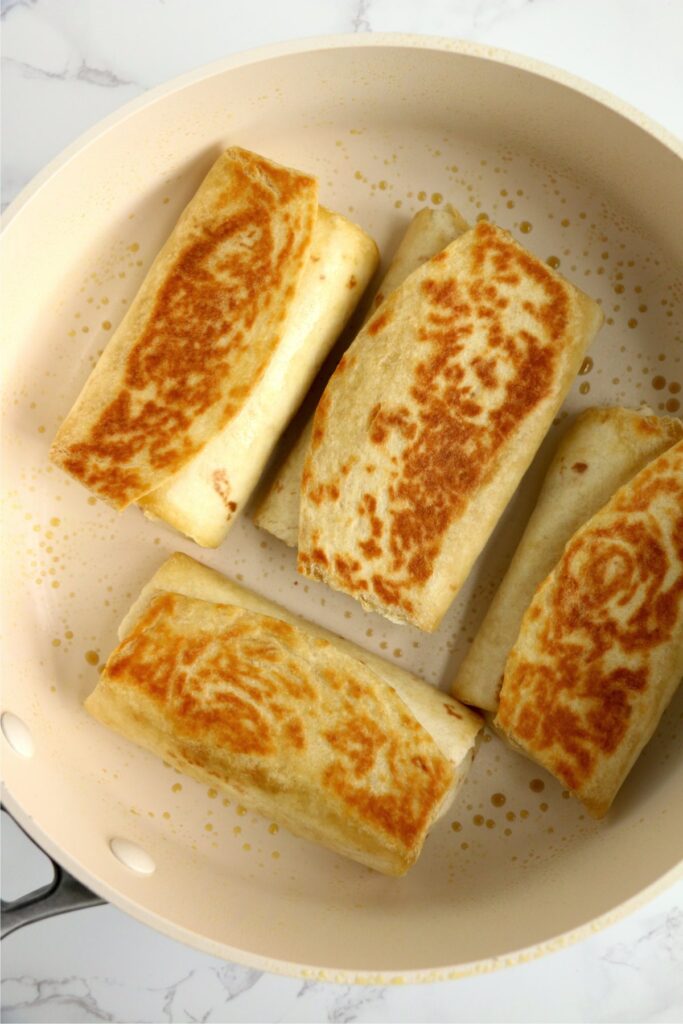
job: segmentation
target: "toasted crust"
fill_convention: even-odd
[[[426,207],[418,211],[409,224],[372,302],[368,317],[374,314],[387,297],[394,291],[417,269],[469,229],[469,225],[457,209],[449,203],[439,208]]]
[[[372,302],[369,315],[375,312],[387,296],[399,286],[411,273],[468,229],[468,224],[453,206],[447,204],[439,209],[425,208],[419,211],[411,221]],[[271,533],[289,546],[296,547],[298,542],[301,487],[302,476],[313,430],[312,415],[253,513],[253,520],[257,526]]]
[[[365,607],[429,631],[435,629],[464,580],[539,446],[576,373],[584,353],[603,320],[599,306],[494,226],[483,221],[416,271],[380,308],[350,347],[330,381],[316,411],[311,445],[303,476],[298,571],[357,597]]]
[[[321,364],[355,308],[378,265],[377,245],[362,229],[340,215],[319,206],[309,253],[293,300],[285,319],[279,342],[259,380],[236,413],[177,474],[139,501],[145,512],[162,519],[203,546],[214,547],[220,544],[252,493],[280,435],[305,396]]]
[[[277,348],[283,325],[310,250],[317,209],[317,183],[313,177],[280,166],[247,151],[235,148],[227,150],[215,163],[154,262],[138,294],[54,441],[51,453],[53,461],[120,510],[143,496],[177,473],[244,405]]]
[[[496,710],[507,658],[516,641],[524,614],[538,586],[555,567],[571,535],[605,504],[615,491],[683,436],[683,422],[623,408],[594,408],[580,414],[559,445],[544,480],[534,511],[507,571],[454,681],[453,692],[458,699],[490,711]]]
[[[466,771],[481,721],[465,708],[381,659],[355,656],[355,649],[182,555],[175,555],[159,569],[121,625],[121,639],[85,706],[95,717],[204,782],[220,786],[294,831],[388,874],[403,874],[416,859],[430,825],[449,804]]]
[[[605,814],[642,748],[648,741],[683,675],[683,444],[681,440],[616,492],[609,502],[570,539],[556,568],[542,584],[524,616],[519,636],[507,661],[496,725],[513,743],[555,775],[597,818]]]

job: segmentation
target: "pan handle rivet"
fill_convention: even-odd
[[[15,753],[25,758],[31,758],[34,753],[34,743],[30,730],[21,718],[10,712],[4,712],[0,719],[0,727],[7,742]]]
[[[131,870],[139,874],[150,875],[155,871],[155,862],[149,854],[136,844],[126,839],[115,837],[110,840],[109,845],[112,852],[119,862]]]

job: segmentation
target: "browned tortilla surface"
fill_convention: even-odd
[[[616,493],[569,541],[557,566],[539,588],[522,621],[520,633],[506,665],[496,723],[512,742],[549,770],[598,817],[606,813],[619,788],[652,733],[683,675],[683,440],[658,457]]]
[[[393,687],[370,668],[328,640],[280,619],[235,606],[153,589],[130,630],[109,658],[98,685],[85,704],[90,712],[107,724],[202,781],[222,786],[295,831],[390,874],[401,874],[416,860],[427,832],[465,770],[453,762],[453,754],[467,763],[479,724],[463,707],[437,696],[417,680],[406,679],[407,686],[445,741],[446,753]],[[439,713],[427,711],[431,698]]]
[[[299,538],[299,571],[356,597],[365,607],[433,631],[466,577],[541,442],[578,369],[585,350],[603,320],[598,306],[494,225],[482,221],[413,273],[383,304],[353,342],[329,382],[316,411],[310,448],[303,474]]]
[[[317,184],[314,178],[234,147],[217,160],[153,264],[139,292],[54,441],[51,459],[120,510],[159,486],[189,462],[241,409],[276,350],[310,247],[317,210]]]

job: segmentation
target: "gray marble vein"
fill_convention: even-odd
[[[36,979],[28,977],[5,979],[2,984],[3,1015],[4,1021],[24,1020],[32,1018],[36,1012],[48,1006],[64,1020],[63,1011],[71,1013],[75,1010],[84,1015],[81,1019],[97,1021],[112,1021],[116,1018],[101,1007],[93,994],[88,980],[78,977],[71,977],[59,979]],[[37,1019],[46,1019],[40,1015]]]
[[[683,967],[683,908],[674,905],[664,919],[638,937],[634,943],[628,944],[618,943],[608,948],[602,956],[602,960],[606,963],[625,967],[636,971],[641,968],[643,956],[647,956],[647,951],[651,944],[656,943],[659,958],[665,957],[671,964]]]
[[[368,987],[360,990],[354,986],[344,986],[338,997],[333,1000],[327,1019],[335,1024],[347,1024],[358,1019],[361,1014],[382,1003],[386,989],[379,987]]]
[[[354,33],[365,32],[372,32],[372,27],[368,18],[372,0],[358,0],[357,8],[352,19],[352,27]]]
[[[140,85],[128,79],[120,77],[112,69],[92,67],[82,60],[77,68],[67,67],[60,71],[54,71],[17,60],[11,57],[2,57],[2,64],[18,69],[25,77],[65,81],[72,80],[87,82],[94,85],[106,88],[134,85],[141,89]]]
[[[4,19],[15,7],[26,7],[35,6],[38,0],[0,0],[0,19]]]
[[[141,1021],[202,1022],[220,1019],[228,1004],[253,987],[264,976],[259,972],[232,964],[194,969],[165,987],[143,987],[133,991],[129,1018]],[[121,983],[109,978],[97,977],[90,978],[72,977],[40,980],[29,977],[5,978],[2,984],[3,1020],[11,1021],[43,1018],[42,1009],[49,1007],[55,1019],[64,1020],[78,1019],[98,1021],[111,1021],[119,1019],[107,1006],[118,1005],[121,1014]]]

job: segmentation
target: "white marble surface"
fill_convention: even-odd
[[[465,37],[527,53],[591,79],[649,113],[671,130],[683,136],[682,0],[287,0],[2,0],[3,104],[2,133],[2,201],[5,206],[46,162],[97,120],[160,81],[229,53],[288,37],[337,32],[401,31]],[[5,1021],[389,1021],[683,1021],[683,882],[622,922],[565,951],[497,974],[423,987],[355,988],[303,982],[268,975],[213,959],[166,939],[107,906],[35,925],[8,938],[2,947],[2,1008]],[[3,897],[10,898],[45,880],[46,863],[10,824],[3,829]]]

